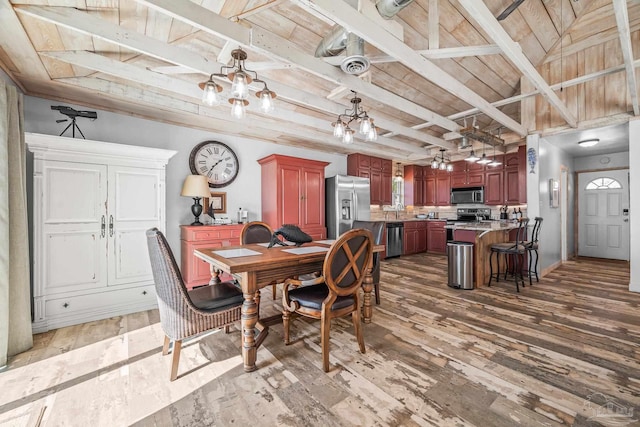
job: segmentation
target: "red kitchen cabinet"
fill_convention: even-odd
[[[437,195],[438,190],[437,185],[437,180],[436,176],[432,175],[425,178],[425,188],[424,199],[423,201],[425,206],[433,206],[437,205]]]
[[[315,239],[326,239],[325,214],[325,188],[324,169],[329,163],[281,155],[271,155],[257,161],[261,164],[262,188],[262,220],[268,224],[275,230],[285,224],[295,224]]]
[[[429,221],[427,227],[427,251],[430,252],[442,253],[446,253],[446,228],[445,230],[446,221]]]
[[[453,163],[452,161],[453,169],[451,176],[450,188],[460,188],[465,187],[480,186],[484,185],[484,165],[465,161],[458,161]]]
[[[505,182],[504,195],[505,199],[505,203],[510,204],[520,204],[519,173],[519,169],[508,169],[504,171]]]
[[[499,160],[504,164],[495,168],[486,168],[485,177],[485,202],[487,205],[518,204],[526,203],[526,167],[524,155],[526,147],[521,145],[517,153],[509,153],[503,156],[497,156]]]
[[[423,173],[423,167],[416,165],[406,165],[404,168],[404,183],[405,189],[404,198],[406,206],[424,206],[425,186],[425,179]]]
[[[193,287],[208,284],[211,277],[210,268],[210,264],[194,256],[194,249],[225,247],[240,244],[240,236],[243,224],[233,224],[231,225],[189,226],[185,225],[181,226],[181,271],[185,285],[188,289],[192,289]],[[220,280],[230,280],[231,276],[223,276]]]
[[[424,206],[450,206],[450,187],[451,177],[449,172],[437,170],[434,170],[433,173],[428,173],[425,179],[425,191]]]
[[[500,170],[485,172],[485,204],[490,205],[500,205],[504,203],[504,186],[503,182],[504,172]]]
[[[370,203],[373,205],[390,205],[392,202],[392,164],[391,160],[384,159],[358,153],[347,156],[347,175],[369,178],[370,182]]]
[[[427,221],[405,221],[404,224],[404,236],[403,234],[404,242],[403,255],[407,255],[425,252],[427,249]]]
[[[451,178],[449,172],[439,172],[436,178],[436,190],[435,205],[440,206],[450,206],[450,190],[451,186],[450,181]]]

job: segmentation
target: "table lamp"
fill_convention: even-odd
[[[190,224],[191,226],[203,225],[199,220],[199,216],[201,215],[203,208],[200,202],[201,198],[210,196],[210,192],[207,177],[200,175],[188,175],[185,179],[181,193],[181,196],[193,197],[194,203],[191,207],[191,211],[195,218],[194,222]]]

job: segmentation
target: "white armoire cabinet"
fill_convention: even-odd
[[[146,243],[146,230],[153,227],[165,230],[165,166],[175,151],[38,134],[26,133],[26,142],[34,157],[33,224],[33,269],[34,333],[61,327],[153,308],[157,306],[155,290]]]

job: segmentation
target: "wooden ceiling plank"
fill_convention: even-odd
[[[619,35],[621,48],[625,66],[628,90],[631,98],[634,116],[640,115],[640,110],[638,100],[638,87],[633,64],[633,54],[631,42],[627,5],[626,0],[613,0],[613,4]]]
[[[506,127],[524,136],[528,133],[523,126],[494,107],[490,103],[456,79],[428,60],[417,53],[407,45],[373,26],[371,21],[351,8],[345,6],[344,1],[330,0],[297,0],[298,4],[302,4],[307,8],[319,10],[340,25],[346,28],[388,54],[399,58],[401,62],[424,78],[430,80],[462,100],[480,109],[483,113],[504,125]]]
[[[325,63],[320,59],[301,51],[297,46],[280,37],[260,28],[249,30],[205,10],[190,2],[177,4],[169,0],[136,0],[150,7],[160,9],[175,18],[182,19],[194,26],[208,33],[222,37],[228,40],[234,40],[243,45],[257,49],[267,55],[274,56],[279,60],[286,62],[293,63],[300,68],[341,85],[347,85],[354,90],[407,113],[436,123],[443,128],[456,131],[459,127],[456,123],[436,114],[429,110],[390,92],[369,83],[364,82],[355,76],[346,74]],[[451,146],[449,142],[439,139],[436,145],[446,147]]]
[[[484,3],[472,0],[459,0],[459,2],[473,17],[484,29],[489,35],[502,49],[505,54],[538,89],[548,102],[560,113],[562,117],[570,126],[577,127],[577,119],[568,109],[546,82],[523,53],[519,45],[511,39]]]
[[[439,21],[438,4],[438,0],[429,0],[428,21],[428,30],[429,50],[435,50],[439,49]]]

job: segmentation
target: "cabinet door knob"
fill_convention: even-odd
[[[147,295],[147,291],[146,290],[142,292],[143,295]]]
[[[68,308],[70,305],[69,303],[65,302],[63,305],[64,308]]]
[[[114,216],[110,215],[109,222],[109,236],[111,237],[113,236],[114,228],[113,217]]]

